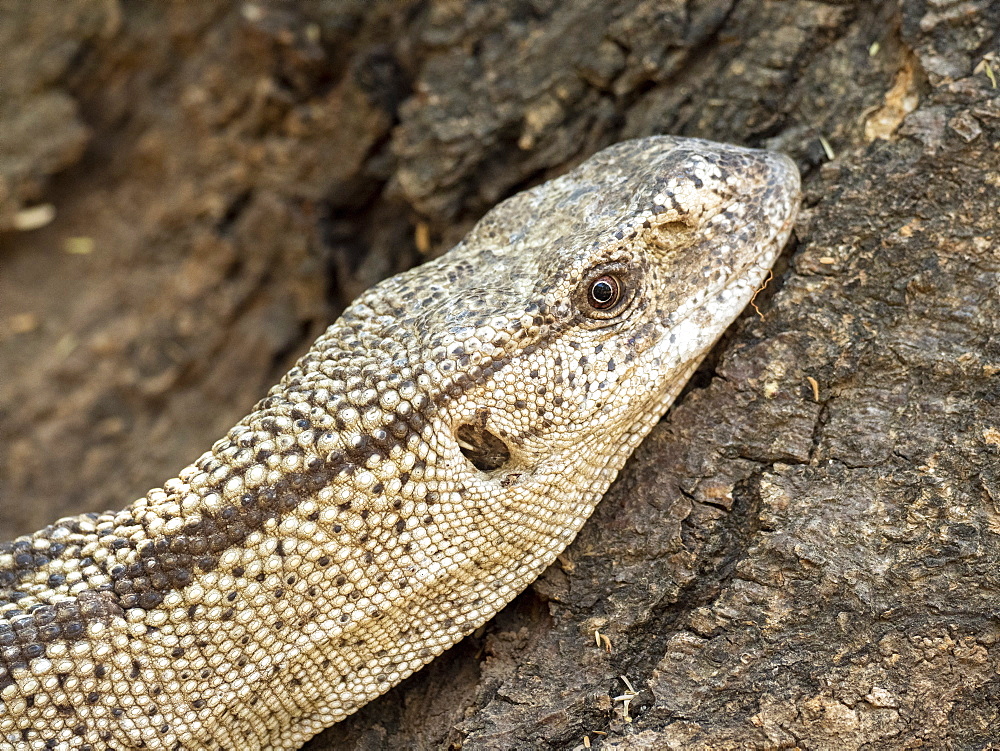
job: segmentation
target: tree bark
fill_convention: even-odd
[[[795,236],[766,291],[732,329],[635,456],[572,546],[535,584],[485,627],[417,675],[312,742],[309,748],[577,749],[820,749],[989,748],[1000,738],[1000,193],[1000,5],[986,0],[743,0],[449,0],[151,3],[81,0],[0,0],[0,538],[33,530],[59,515],[124,505],[201,453],[252,405],[350,299],[377,280],[448,248],[497,200],[566,170],[607,143],[664,132],[775,148],[794,156],[804,174],[805,202]]]

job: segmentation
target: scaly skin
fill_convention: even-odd
[[[799,179],[794,165],[782,156],[695,140],[655,137],[609,147],[567,175],[515,196],[489,212],[462,243],[441,258],[379,284],[358,299],[255,409],[195,463],[122,511],[68,518],[0,547],[0,739],[3,748],[147,749],[292,749],[384,692],[490,618],[538,575],[575,536],[632,451],[666,409],[705,353],[749,301],[787,238],[799,200]]]

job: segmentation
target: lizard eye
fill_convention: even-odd
[[[588,292],[588,302],[595,310],[606,310],[614,306],[622,297],[622,284],[615,276],[604,275],[591,282]]]

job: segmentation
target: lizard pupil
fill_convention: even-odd
[[[589,291],[589,301],[592,307],[599,310],[604,310],[609,308],[616,304],[620,298],[621,294],[621,286],[618,280],[614,276],[606,275],[600,277],[592,282]]]

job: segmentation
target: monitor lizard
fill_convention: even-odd
[[[0,748],[292,749],[389,689],[489,619],[532,581],[571,542],[634,448],[662,415],[712,345],[755,294],[789,235],[799,201],[799,172],[786,156],[700,140],[659,136],[619,143],[600,152],[568,174],[516,195],[489,211],[459,245],[439,258],[379,284],[356,300],[252,411],[194,463],[125,509],[70,517],[0,547]]]

